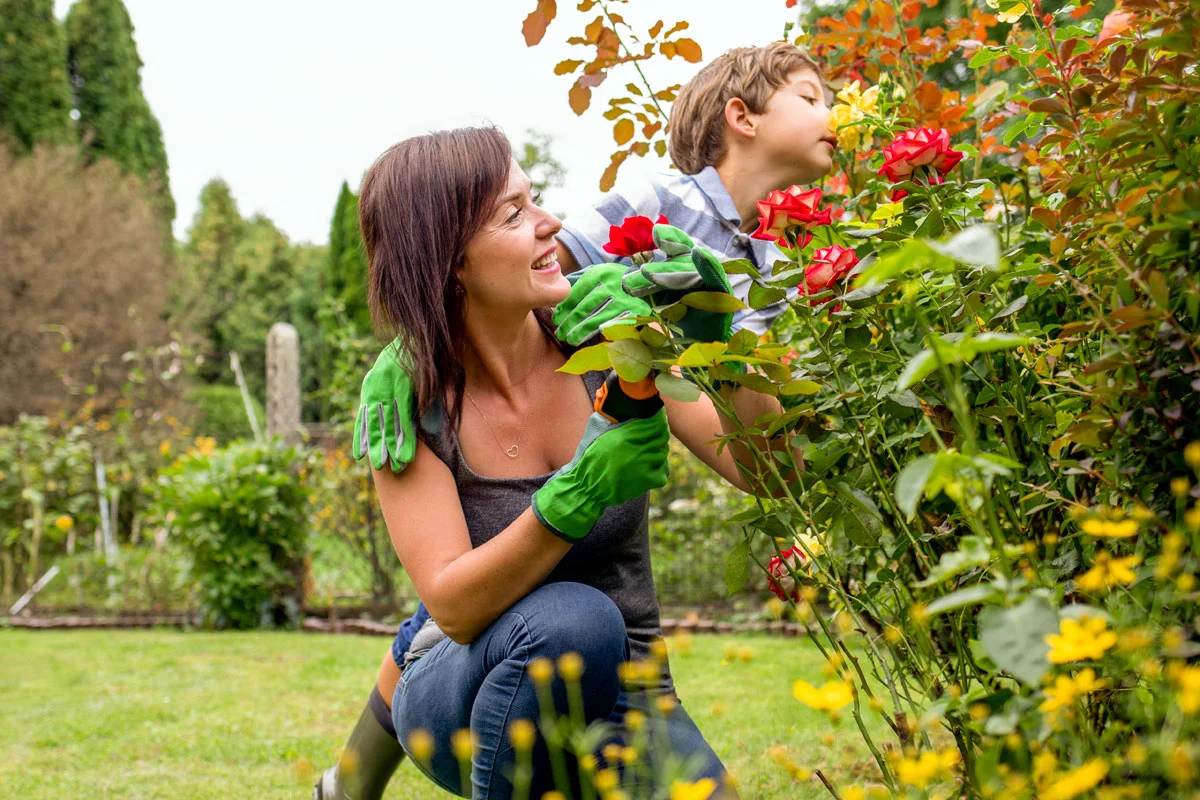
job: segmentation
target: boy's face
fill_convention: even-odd
[[[837,143],[835,134],[829,129],[829,110],[822,81],[815,72],[807,68],[794,71],[788,77],[788,81],[771,95],[762,114],[755,115],[758,129],[754,146],[759,148],[764,158],[777,169],[783,183],[780,188],[795,184],[805,184],[817,181],[831,170]]]

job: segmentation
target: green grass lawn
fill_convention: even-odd
[[[0,629],[0,796],[18,798],[308,798],[315,771],[331,763],[360,711],[388,642],[380,638],[283,633],[203,633],[168,631],[31,632]],[[871,776],[872,765],[851,718],[835,726],[791,697],[791,683],[799,677],[819,684],[821,657],[809,641],[739,635],[692,637],[690,649],[676,648],[671,661],[682,700],[727,766],[738,776],[745,799],[829,797],[815,780],[797,784],[765,754],[773,744],[787,746],[797,764],[822,770],[837,783]],[[405,763],[393,780],[387,797],[408,799],[448,797]],[[724,658],[729,649],[753,651],[750,660]]]

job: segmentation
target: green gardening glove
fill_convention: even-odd
[[[668,257],[665,261],[652,261],[632,270],[625,276],[623,284],[626,291],[634,297],[650,296],[655,305],[665,305],[679,301],[686,294],[698,291],[719,292],[732,294],[732,289],[721,262],[706,248],[696,245],[688,235],[676,227],[658,223],[653,229],[653,238],[657,248]],[[728,342],[732,332],[732,314],[712,312],[689,307],[679,325],[686,338],[706,342]]]
[[[561,340],[575,346],[591,337],[605,325],[615,320],[631,316],[646,315],[650,313],[650,307],[645,301],[632,296],[623,290],[622,283],[627,268],[619,264],[598,264],[570,274],[567,278],[574,284],[568,295],[555,309],[551,321],[556,327],[555,335]]]
[[[654,225],[653,236],[656,247],[667,255],[667,260],[649,262],[626,269],[617,264],[592,265],[567,277],[574,284],[569,295],[555,310],[552,320],[559,338],[576,346],[616,319],[649,314],[650,307],[641,297],[659,306],[677,302],[686,294],[696,291],[732,292],[721,262],[707,249],[695,245],[683,231],[670,225]],[[732,314],[710,312],[689,308],[679,325],[686,337],[694,340],[727,342],[731,336]]]
[[[394,473],[399,473],[414,458],[416,445],[414,386],[407,371],[400,361],[399,339],[384,348],[363,381],[360,396],[360,404],[355,423],[352,451],[355,458],[360,459],[369,454],[371,466],[380,471],[388,463]]]
[[[549,530],[570,543],[577,543],[587,536],[608,507],[619,505],[652,489],[664,486],[668,475],[667,459],[669,432],[665,412],[662,408],[652,416],[615,423],[597,413],[590,416],[582,438],[571,461],[556,472],[532,497],[532,508],[539,521]]]

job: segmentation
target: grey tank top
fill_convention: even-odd
[[[570,581],[590,585],[610,597],[623,615],[628,633],[632,660],[651,658],[650,643],[661,635],[659,612],[650,560],[648,534],[648,494],[644,494],[621,505],[608,508],[586,539],[572,547],[546,579],[546,583]],[[492,478],[476,474],[465,462],[456,432],[444,424],[441,406],[434,406],[420,420],[424,442],[453,473],[473,548],[480,546],[508,527],[530,506],[532,496],[554,473],[518,478]],[[581,376],[592,400],[603,382],[606,374],[591,371]],[[432,631],[423,629],[420,643],[415,638],[409,655],[419,657],[436,639]],[[658,690],[672,690],[669,669],[660,681]],[[572,432],[577,438],[583,431]]]

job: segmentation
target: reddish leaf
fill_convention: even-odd
[[[664,38],[669,37],[675,33],[688,29],[690,24],[686,21],[679,21],[670,29],[664,34]]]
[[[522,27],[522,31],[526,44],[531,47],[537,45],[543,38],[549,25],[554,19],[556,15],[556,0],[538,0],[537,8],[527,16]]]
[[[676,54],[676,45],[672,42],[662,42],[659,47],[661,53],[669,59],[673,59]]]
[[[919,85],[916,91],[916,99],[921,109],[927,111],[932,111],[937,109],[941,105],[942,99],[942,92],[936,83],[931,81],[926,81]]]
[[[1049,97],[1045,97],[1036,99],[1029,104],[1029,110],[1036,112],[1045,112],[1055,114],[1066,114],[1066,109],[1062,102],[1055,98]]]
[[[654,38],[658,36],[662,29],[664,24],[662,20],[658,20],[648,31],[649,38]]]
[[[578,115],[582,115],[586,111],[590,104],[591,100],[591,88],[582,84],[582,77],[575,82],[570,90],[568,96],[570,108]]]

